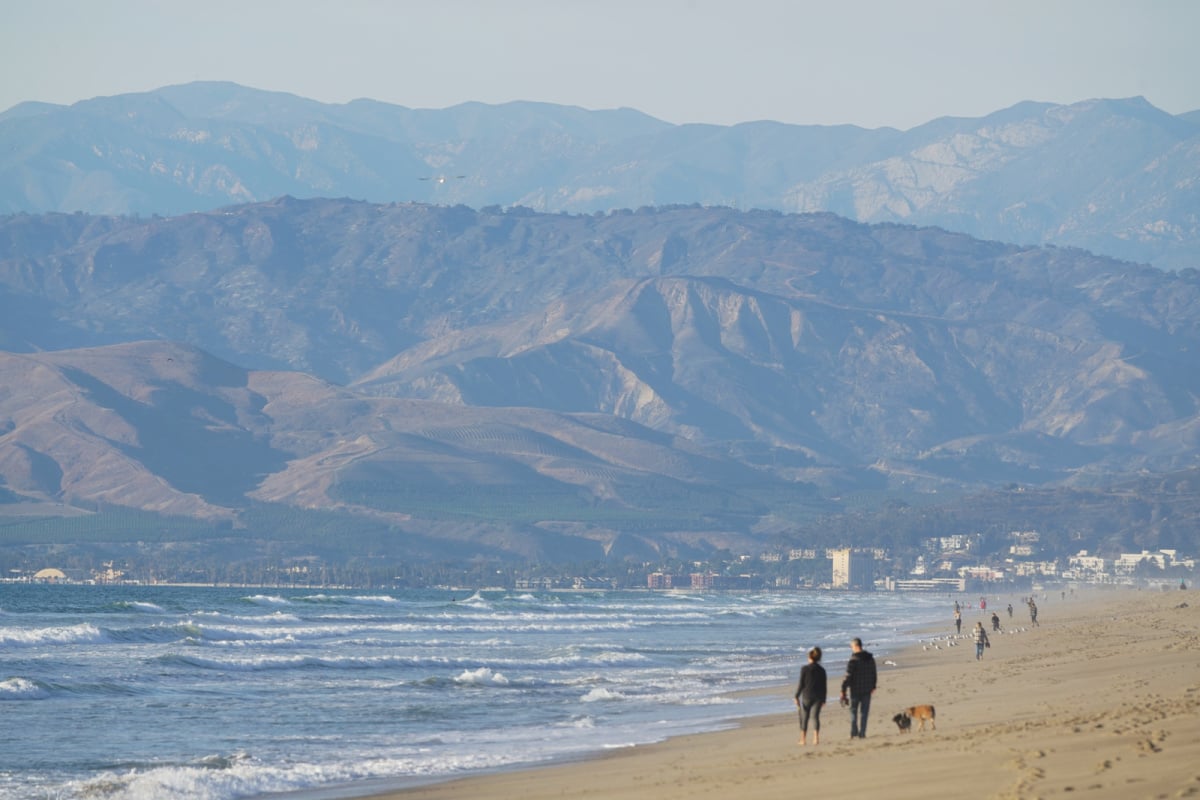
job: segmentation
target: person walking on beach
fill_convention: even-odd
[[[976,659],[981,660],[985,647],[990,647],[990,642],[986,631],[983,627],[982,622],[977,622],[974,631],[976,647]]]
[[[997,613],[994,611],[991,617],[992,628],[994,632],[1000,631],[1000,619]]]
[[[962,623],[961,612],[956,608],[954,615],[954,617],[956,628],[956,633],[961,633],[961,625]]]
[[[822,652],[821,647],[814,647],[808,653],[808,662],[801,670],[798,684],[795,695],[795,702],[799,712],[799,722],[802,734],[800,745],[807,745],[807,734],[811,717],[814,728],[813,745],[819,744],[820,722],[820,713],[827,697],[827,678],[826,671],[820,663]]]
[[[864,649],[860,638],[855,637],[851,642],[852,654],[847,664],[847,669],[841,685],[841,703],[846,706],[848,694],[851,717],[851,738],[865,738],[871,698],[877,684],[877,672],[873,655]]]
[[[1031,624],[1035,626],[1041,626],[1037,619],[1038,610],[1032,596],[1029,601],[1029,608],[1031,620]]]
[[[1008,618],[1009,617],[1011,621],[1011,619],[1013,615],[1013,607],[1011,603],[1009,603],[1007,607]]]

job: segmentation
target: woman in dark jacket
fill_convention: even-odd
[[[802,735],[800,745],[806,745],[810,717],[814,726],[814,745],[819,744],[820,720],[820,711],[826,700],[827,689],[826,672],[819,662],[823,653],[819,647],[813,647],[808,654],[809,663],[801,669],[799,681],[795,695],[795,702],[799,712],[799,719]]]

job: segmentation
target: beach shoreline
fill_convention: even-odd
[[[830,700],[822,715],[822,744],[800,747],[791,685],[778,687],[781,713],[742,719],[728,730],[674,737],[657,743],[613,750],[583,759],[528,766],[383,790],[380,784],[351,786],[304,796],[374,800],[508,800],[571,797],[673,800],[708,794],[756,798],[793,798],[798,791],[840,796],[922,797],[966,795],[996,798],[1063,797],[1153,797],[1200,796],[1200,648],[1200,605],[1191,592],[1122,589],[1084,589],[1065,597],[1038,597],[1040,626],[1033,627],[1019,597],[996,596],[985,613],[977,607],[963,609],[963,638],[953,640],[952,607],[948,608],[946,629],[924,629],[913,637],[921,640],[880,661],[880,685],[873,699],[867,739],[849,739],[849,715],[837,705],[837,689],[849,650],[827,648],[824,661],[830,680]],[[900,733],[890,717],[902,707],[930,702],[937,707],[937,729]],[[978,662],[966,635],[977,620],[984,622],[994,644]],[[1004,633],[991,633],[991,611],[999,612]],[[1003,606],[1015,605],[1011,620]]]

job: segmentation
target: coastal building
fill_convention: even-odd
[[[1114,572],[1125,574],[1132,574],[1143,561],[1159,569],[1166,569],[1170,567],[1183,567],[1194,570],[1195,560],[1181,557],[1175,549],[1161,549],[1153,552],[1144,550],[1139,553],[1122,553],[1113,563]]]
[[[1109,561],[1103,557],[1090,555],[1088,550],[1081,550],[1076,555],[1068,557],[1068,568],[1063,573],[1062,578],[1087,582],[1107,582],[1111,580],[1111,574],[1109,570]]]
[[[548,577],[529,577],[525,578],[518,578],[515,582],[515,589],[531,591],[538,590],[551,590],[559,587],[559,582],[556,578]]]
[[[121,583],[125,577],[124,571],[115,568],[112,561],[103,563],[104,569],[100,571],[93,570],[93,581],[102,584],[114,584]]]
[[[975,581],[992,582],[1001,582],[1005,580],[1006,576],[1003,570],[999,570],[987,565],[977,565],[975,566],[968,566],[959,568],[958,575],[962,578]]]
[[[67,580],[67,575],[57,568],[46,568],[40,570],[33,575],[33,581],[41,583],[59,583]]]
[[[966,578],[931,578],[923,579],[919,578],[897,579],[888,577],[884,582],[885,588],[890,591],[921,591],[962,592],[967,590]]]
[[[661,590],[672,589],[674,584],[674,580],[671,574],[660,572],[647,574],[647,588],[653,590]]]
[[[950,536],[936,537],[927,541],[927,545],[932,552],[942,553],[955,552],[968,552],[978,543],[978,534],[956,534]]]
[[[832,569],[832,584],[833,588],[864,590],[871,590],[874,586],[874,567],[875,559],[872,551],[865,551],[852,548],[845,548],[831,551]]]
[[[1012,569],[1015,575],[1022,577],[1032,577],[1036,576],[1053,577],[1057,577],[1060,573],[1057,561],[1021,561],[1012,563]]]

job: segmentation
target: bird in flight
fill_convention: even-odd
[[[467,177],[466,175],[460,175],[448,176],[442,175],[440,176],[430,176],[420,177],[419,180],[424,181],[433,181],[439,184],[444,184],[447,180],[454,179],[463,179]]]

